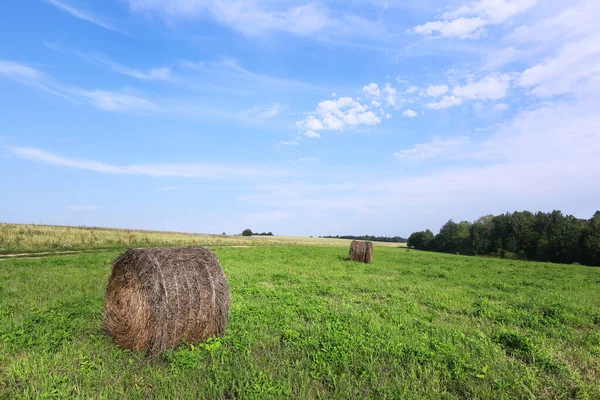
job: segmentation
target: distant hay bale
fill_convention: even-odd
[[[140,249],[128,250],[114,261],[106,292],[104,314],[104,327],[119,347],[137,351],[146,350],[150,357],[184,342],[188,343],[204,341],[211,336],[223,334],[226,326],[230,301],[228,284],[215,255],[206,248],[199,246],[191,247]]]
[[[351,244],[349,256],[349,260],[356,261],[367,263],[367,264],[372,262],[373,245],[372,242],[364,242],[354,240]]]

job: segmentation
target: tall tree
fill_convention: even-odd
[[[440,230],[440,232],[435,236],[436,248],[437,251],[446,252],[453,252],[457,251],[455,246],[457,245],[456,241],[459,229],[459,225],[452,220],[450,220],[444,224]]]
[[[476,220],[470,227],[470,231],[473,253],[479,255],[489,254],[494,251],[492,238],[494,229],[493,215],[487,215]]]
[[[412,233],[408,240],[407,246],[412,247],[419,250],[431,250],[431,245],[434,239],[434,234],[429,230],[425,230],[427,231],[423,231]]]
[[[582,247],[584,262],[589,265],[600,265],[600,211],[596,211],[593,217],[587,221],[582,236]]]
[[[461,221],[457,226],[457,230],[455,235],[454,240],[453,248],[458,252],[462,254],[472,254],[473,252],[472,239],[471,241],[470,228],[471,224],[467,221]]]

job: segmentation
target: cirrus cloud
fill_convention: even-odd
[[[449,87],[446,85],[432,85],[427,88],[426,95],[430,97],[437,97],[442,95],[449,91]]]
[[[67,13],[79,19],[86,21],[103,28],[117,33],[124,34],[124,32],[117,28],[106,22],[101,18],[88,11],[84,11],[71,6],[63,2],[56,0],[44,0],[48,3],[62,11]]]
[[[242,180],[252,178],[274,178],[291,176],[291,173],[280,168],[270,168],[259,166],[218,163],[174,163],[168,164],[160,163],[129,165],[115,165],[82,158],[73,158],[65,157],[40,149],[25,147],[9,147],[9,151],[19,158],[54,166],[86,170],[105,174],[128,175],[136,175],[156,177],[171,177],[192,178],[212,180],[218,179],[231,180]]]
[[[481,37],[486,26],[500,24],[514,16],[530,9],[537,3],[537,0],[479,0],[438,16],[436,21],[431,21],[424,24],[413,27],[411,31],[418,34],[433,37],[448,38],[471,39]]]

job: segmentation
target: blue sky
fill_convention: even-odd
[[[472,220],[484,214],[518,210],[560,210],[587,219],[599,208],[600,190],[600,8],[595,0],[525,0],[425,1],[187,0],[5,0],[0,13],[0,177],[0,221],[158,229],[210,233],[238,233],[245,228],[288,235],[370,234],[407,236],[415,230],[438,229],[447,219]]]

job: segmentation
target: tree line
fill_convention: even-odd
[[[406,243],[407,239],[401,237],[395,236],[396,237],[376,236],[367,235],[359,236],[354,236],[350,235],[342,236],[337,235],[335,236],[320,236],[318,237],[327,238],[346,239],[357,240],[374,241],[385,242]]]
[[[429,230],[412,233],[408,240],[408,246],[423,250],[471,255],[489,255],[507,258],[515,258],[562,263],[578,263],[600,267],[600,211],[596,212],[593,217],[587,220],[577,218],[571,215],[565,215],[560,211],[556,210],[550,213],[538,212],[534,214],[527,211],[484,216],[472,223],[465,221],[457,223],[452,220],[443,225],[436,236]]]
[[[265,232],[262,233],[254,232],[253,233],[251,229],[245,229],[242,233],[243,236],[274,236],[272,232],[265,233]]]

